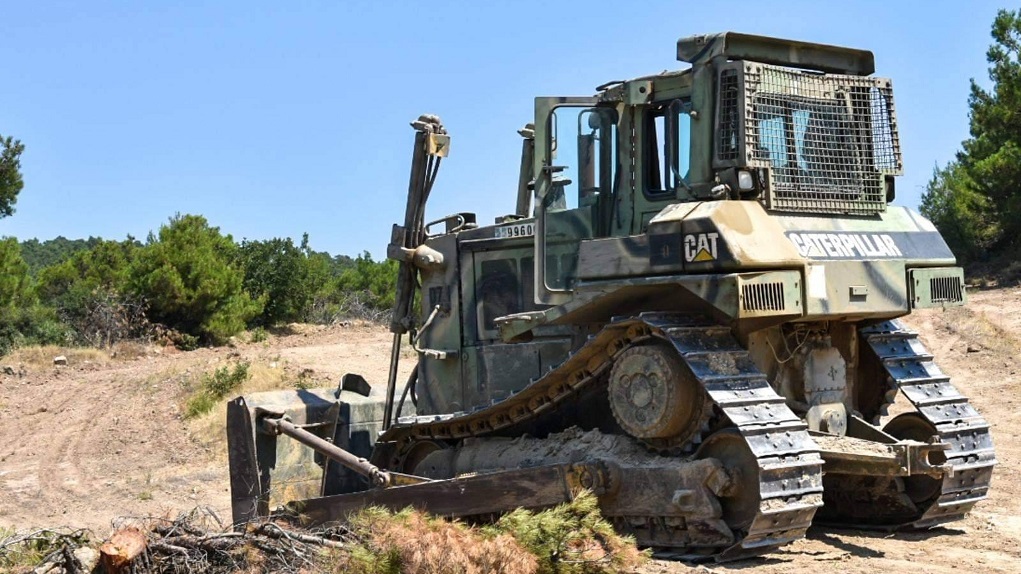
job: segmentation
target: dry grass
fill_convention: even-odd
[[[1013,354],[1021,350],[1021,341],[1011,332],[1003,328],[991,320],[983,311],[975,315],[977,325],[976,330],[983,342],[985,346]]]
[[[75,366],[88,363],[100,366],[107,366],[116,361],[129,361],[148,356],[154,351],[152,345],[135,341],[121,341],[116,343],[109,349],[103,349],[91,347],[66,347],[51,345],[22,347],[15,350],[3,359],[3,364],[20,365],[32,370],[46,369],[54,366],[53,359],[59,356],[64,356],[68,362],[68,366]]]
[[[236,396],[266,391],[293,388],[287,377],[284,365],[279,361],[261,358],[251,361],[248,371],[249,377],[241,386],[228,397],[220,401],[208,412],[191,420],[190,429],[193,437],[206,447],[211,449],[216,457],[226,461],[226,435],[224,429],[227,402]]]
[[[153,349],[150,344],[134,341],[119,341],[113,345],[110,351],[110,356],[118,360],[132,360],[149,355]]]
[[[54,358],[58,356],[65,356],[69,366],[79,365],[87,362],[105,366],[111,362],[110,354],[105,350],[83,347],[63,347],[51,345],[43,346],[30,346],[17,349],[3,359],[4,364],[21,365],[34,370],[52,367]]]
[[[1011,354],[1021,353],[1021,343],[1014,333],[1000,326],[990,319],[985,312],[975,310],[968,307],[954,307],[946,310],[937,318],[950,333],[963,337],[968,340],[976,342],[987,348]]]

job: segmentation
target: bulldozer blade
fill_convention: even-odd
[[[461,517],[498,514],[516,508],[542,508],[573,500],[581,490],[579,476],[607,476],[597,465],[558,464],[466,476],[411,485],[371,490],[357,493],[323,497],[288,503],[287,508],[296,515],[303,526],[313,526],[345,520],[350,514],[369,506],[381,506],[396,511],[408,507],[447,517]]]
[[[381,397],[366,397],[359,393],[345,392],[339,400],[335,389],[310,389],[293,391],[271,391],[239,397],[228,403],[227,416],[228,457],[230,469],[233,524],[240,526],[257,518],[268,516],[271,508],[287,501],[331,494],[354,492],[368,488],[368,480],[353,471],[286,436],[279,436],[263,428],[262,419],[267,417],[288,419],[294,426],[317,436],[358,457],[369,458],[382,425],[383,401]]]

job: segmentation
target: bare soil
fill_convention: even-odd
[[[69,526],[91,528],[99,538],[107,535],[118,516],[169,515],[203,504],[229,518],[229,499],[226,457],[217,433],[223,424],[219,411],[192,421],[182,417],[184,402],[206,372],[242,359],[251,363],[254,381],[245,390],[292,385],[334,386],[344,372],[359,372],[378,388],[384,386],[391,336],[382,327],[359,325],[329,327],[293,326],[271,335],[267,341],[186,352],[154,348],[121,349],[114,358],[108,352],[67,353],[67,366],[52,365],[52,356],[23,354],[0,359],[0,366],[10,366],[15,374],[0,374],[0,525],[19,528]],[[963,521],[924,532],[895,533],[813,528],[808,537],[764,558],[723,565],[694,566],[657,560],[642,569],[646,574],[696,571],[813,572],[1021,572],[1021,287],[971,292],[968,308],[921,311],[908,318],[940,365],[991,424],[999,462],[990,496]],[[402,380],[412,362],[409,357],[402,361]]]
[[[0,365],[11,367],[15,374],[0,374],[0,525],[20,528],[66,526],[90,528],[99,536],[106,535],[116,517],[173,514],[203,504],[229,520],[228,471],[222,433],[223,409],[191,421],[183,417],[185,402],[203,376],[221,366],[248,361],[260,387],[335,386],[346,371],[364,374],[376,389],[385,386],[391,335],[376,324],[328,327],[299,325],[283,328],[263,342],[185,352],[157,347],[141,348],[112,357],[106,352],[66,353],[67,366],[52,365],[54,350],[46,357],[13,355],[0,360]],[[400,373],[405,377],[412,362],[405,360]]]

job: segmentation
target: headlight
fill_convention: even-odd
[[[740,190],[744,191],[748,191],[754,189],[754,181],[751,173],[747,171],[738,171],[738,186]]]

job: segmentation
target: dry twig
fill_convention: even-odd
[[[114,523],[118,533],[137,528],[144,534],[145,551],[119,567],[119,572],[135,574],[218,574],[245,570],[296,574],[301,571],[316,570],[317,562],[328,550],[345,548],[345,543],[330,533],[295,532],[273,522],[253,523],[241,532],[225,528],[215,513],[208,509],[196,509],[175,519],[152,517],[132,517],[120,519]],[[95,546],[84,531],[62,532],[54,530],[35,530],[23,533],[0,534],[0,571],[25,572],[53,574],[77,574],[90,571],[92,565],[82,564],[75,554],[82,548]],[[3,562],[17,553],[19,562]]]

